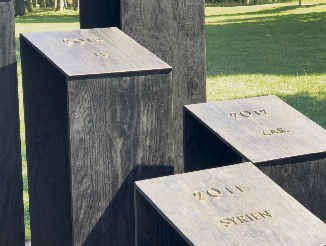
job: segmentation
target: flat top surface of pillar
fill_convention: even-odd
[[[252,162],[256,163],[291,157],[317,153],[321,153],[326,151],[326,130],[321,127],[287,104],[276,96],[264,96],[262,97],[248,98],[199,104],[186,105],[184,109],[193,116],[218,137],[243,157]]]
[[[68,31],[55,31],[27,33],[22,33],[21,36],[34,47],[47,59],[56,67],[67,76],[97,75],[100,74],[116,74],[128,72],[138,72],[158,70],[172,71],[171,67],[138,43],[118,29],[114,27],[110,28],[88,29]]]
[[[140,181],[135,182],[135,187],[159,213],[189,244],[198,246],[207,245],[291,245],[324,245],[326,241],[326,225],[270,179],[250,162],[217,168]],[[140,221],[145,218],[136,218]]]

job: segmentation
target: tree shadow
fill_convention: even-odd
[[[219,24],[238,23],[244,23],[248,22],[250,23],[257,22],[261,22],[278,21],[294,23],[299,21],[306,22],[317,21],[326,19],[322,17],[324,17],[324,16],[323,12],[309,12],[311,13],[301,14],[290,14],[277,16],[265,16],[261,15],[253,17],[248,17],[232,19],[219,20],[218,22]],[[240,16],[244,16],[241,13]]]
[[[318,96],[319,97],[312,96],[307,92],[302,92],[297,94],[289,95],[276,95],[279,97],[284,101],[306,116],[313,121],[322,127],[326,129],[326,117],[324,117],[324,113],[326,110],[326,93],[325,91],[321,91]]]
[[[302,5],[302,7],[297,6],[299,5],[280,6],[272,8],[264,9],[258,11],[250,12],[246,12],[231,14],[212,15],[211,15],[204,17],[209,19],[210,18],[219,17],[226,16],[224,17],[233,16],[238,16],[257,15],[274,14],[278,14],[293,10],[300,8],[309,8],[314,7],[318,5],[324,5],[322,4],[312,4],[310,5]]]
[[[322,74],[326,72],[326,48],[325,44],[326,36],[326,16],[324,12],[311,12],[313,13],[302,14],[280,15],[263,17],[265,16],[232,20],[219,21],[215,24],[206,24],[207,64],[207,76],[242,74],[304,75],[307,74]]]
[[[20,50],[20,43],[19,38],[15,38],[16,46],[16,55],[17,63],[21,63]]]

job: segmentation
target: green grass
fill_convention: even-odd
[[[326,3],[319,2],[305,5],[301,8],[292,4],[275,4],[256,6],[222,7],[206,7],[206,33],[207,55],[207,101],[214,101],[266,95],[276,95],[326,129],[326,117],[324,113],[326,108]]]
[[[207,55],[207,101],[214,101],[266,95],[276,95],[326,129],[326,117],[324,113],[326,108],[326,6],[324,2],[311,2],[303,1],[304,7],[298,8],[297,3],[274,4],[254,6],[212,7],[206,7],[206,33]],[[79,20],[78,13],[70,10],[59,12],[54,12],[49,9],[40,9],[27,16],[15,18],[19,84],[20,113],[22,146],[26,240],[30,240],[28,204],[26,159],[21,80],[20,55],[18,38],[20,32],[67,30],[79,29]]]
[[[21,129],[22,151],[23,173],[23,184],[24,192],[23,190],[24,207],[25,229],[25,240],[30,242],[31,238],[30,228],[29,209],[28,187],[27,176],[26,154],[25,139],[24,115],[23,106],[23,99],[21,75],[20,53],[19,38],[19,34],[25,32],[57,31],[62,30],[70,30],[79,29],[79,19],[78,12],[70,10],[68,10],[57,12],[52,11],[49,7],[48,9],[40,9],[36,10],[28,15],[29,16],[17,17],[15,19],[15,31],[17,54],[17,58],[18,64],[17,68],[18,72],[19,94],[20,127]]]

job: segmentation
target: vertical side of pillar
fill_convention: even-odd
[[[80,7],[80,14],[81,28],[108,27],[119,21],[120,25],[115,25],[143,46],[152,52],[164,61],[173,67],[172,89],[173,99],[173,127],[168,130],[173,137],[172,143],[174,151],[175,173],[183,172],[183,105],[206,102],[206,61],[204,0],[195,1],[191,0],[101,0],[97,0],[92,6],[86,5],[86,0],[81,0]],[[108,10],[121,14],[116,16],[107,14]]]
[[[171,127],[172,117],[171,96],[171,72],[167,73],[147,74],[139,76],[104,77],[98,76],[77,79],[71,78],[68,83],[70,146],[72,207],[73,219],[73,246],[111,245],[115,246],[134,245],[135,238],[134,231],[135,222],[134,211],[134,196],[133,187],[135,181],[144,179],[173,174],[174,170],[172,157],[173,151],[169,138],[171,136],[168,131]]]
[[[173,137],[175,172],[179,173],[183,172],[184,159],[183,154],[183,105],[206,102],[206,69],[205,27],[204,0],[195,1],[189,0],[121,0],[121,30],[127,34],[167,63],[173,68],[172,86],[173,116],[173,127],[170,131]]]
[[[86,0],[80,0],[79,5],[80,3],[80,25],[81,29],[99,28],[106,27],[121,27],[120,22],[120,0],[94,0],[90,1]]]
[[[71,245],[72,241],[71,205],[70,186],[69,146],[68,137],[67,93],[66,78],[28,42],[21,38],[21,53],[24,99],[26,144],[26,154],[28,166],[29,195],[30,203],[30,221],[32,242],[33,246],[42,246]]]
[[[0,229],[0,244],[6,246],[20,246],[24,245],[24,220],[23,197],[22,173],[21,150],[19,116],[18,89],[15,38],[13,1],[7,0],[6,1],[0,0],[0,92]]]

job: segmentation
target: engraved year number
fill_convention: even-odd
[[[76,38],[72,41],[68,39],[63,39],[63,42],[68,43],[66,44],[70,46],[73,45],[75,43],[77,44],[84,45],[87,40],[90,43],[101,43],[105,42],[101,39],[97,38],[95,40],[87,39],[85,42],[85,39],[80,38]],[[102,51],[93,54],[97,57],[98,57],[102,56],[106,58],[108,57],[108,54]]]
[[[253,116],[251,115],[257,115],[259,116],[264,115],[266,116],[271,114],[264,109],[259,109],[261,110],[256,110],[252,112],[244,110],[237,114],[236,112],[230,112],[230,116],[234,116],[237,120],[242,118],[243,117],[249,118]]]
[[[80,38],[76,38],[72,41],[71,41],[68,39],[63,39],[63,42],[67,43],[67,45],[73,45],[75,43],[79,44],[84,45],[86,41],[84,39]],[[102,40],[98,38],[97,37],[94,41],[97,43],[103,43],[103,40]],[[88,42],[92,43],[94,42],[90,39],[87,39]]]
[[[209,196],[214,198],[218,198],[222,196],[222,192],[219,189],[215,188],[208,188],[206,192]],[[199,191],[195,191],[193,194],[194,196],[198,196],[199,200],[202,201],[207,200],[207,197],[203,197],[205,196]],[[233,195],[235,194],[230,188],[226,187],[225,188],[229,193]],[[240,192],[244,192],[239,186],[235,185],[235,188],[239,190]]]

